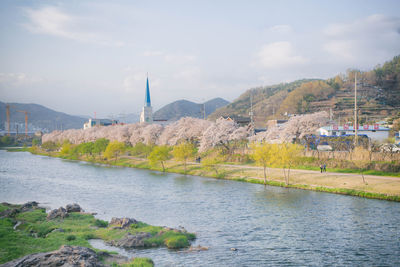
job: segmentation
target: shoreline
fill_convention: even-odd
[[[292,169],[291,183],[287,184],[283,181],[283,177],[269,177],[265,185],[306,190],[352,196],[389,201],[400,202],[400,194],[390,194],[378,192],[373,192],[366,190],[361,190],[357,188],[349,188],[329,186],[323,184],[307,183],[293,183],[296,172],[303,172],[305,176],[320,176],[318,172]],[[188,168],[187,175],[218,179],[229,180],[264,185],[263,178],[252,176],[236,176],[228,174],[233,170],[242,171],[237,169],[245,169],[249,167],[257,172],[257,167],[253,166],[233,165],[220,165],[221,169],[226,168],[218,175],[212,173],[212,171],[206,171],[202,165],[194,163],[188,163]],[[154,167],[149,165],[147,159],[140,158],[140,160],[126,157],[122,157],[117,161],[112,162],[99,160],[94,158],[89,160],[84,158],[74,159],[50,153],[33,153],[30,154],[48,156],[69,160],[86,162],[108,166],[127,167],[131,168],[144,169],[155,171],[162,172],[162,168]],[[345,178],[351,178],[355,180],[356,175],[345,173],[324,173],[326,179]],[[185,174],[181,164],[167,166],[165,172],[170,173]],[[385,176],[374,178],[374,176],[365,175],[367,181],[385,179]],[[386,177],[393,182],[397,182],[400,189],[400,178],[390,177]],[[268,168],[272,171],[279,172],[280,169]],[[376,182],[379,185],[382,181]]]

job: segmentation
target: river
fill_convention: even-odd
[[[174,227],[182,226],[198,235],[194,245],[209,246],[209,251],[193,252],[169,250],[165,248],[133,250],[120,250],[121,253],[132,257],[143,256],[152,258],[157,266],[318,266],[326,265],[349,266],[400,266],[400,203],[294,189],[272,187],[248,183],[174,174],[164,174],[152,171],[127,168],[102,166],[86,163],[34,155],[26,152],[7,152],[0,149],[0,202],[22,203],[34,200],[49,208],[56,208],[71,203],[78,203],[87,211],[99,213],[96,217],[107,220],[116,217],[130,217],[155,225]],[[101,242],[92,242],[95,246],[102,247]],[[237,248],[236,252],[230,249]]]

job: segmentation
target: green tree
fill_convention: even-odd
[[[170,158],[170,153],[169,155],[170,149],[170,148],[166,146],[155,146],[152,151],[148,157],[150,164],[154,165],[158,163],[158,162],[161,163],[163,171],[164,173],[165,171],[165,167],[164,162]]]
[[[201,161],[202,166],[209,170],[214,171],[218,177],[223,176],[223,173],[220,172],[220,168],[221,168],[220,164],[224,162],[224,157],[219,154],[215,155],[211,155],[204,158]]]
[[[2,146],[7,146],[11,145],[14,141],[13,140],[10,136],[4,135],[6,136],[3,136],[0,140],[1,141],[0,144]]]
[[[353,155],[352,159],[353,163],[358,169],[362,177],[364,185],[365,184],[366,184],[365,178],[363,173],[367,168],[369,166],[370,160],[370,154],[368,150],[360,146],[356,147],[355,147],[353,151]]]
[[[123,153],[125,149],[125,144],[121,142],[115,141],[111,141],[107,146],[104,153],[104,157],[109,160],[113,158],[117,161],[119,156],[119,155]]]
[[[54,151],[58,150],[60,146],[56,143],[51,141],[46,141],[48,142],[44,142],[41,146],[43,150],[44,149],[47,151]]]
[[[83,143],[79,145],[79,150],[80,154],[87,155],[88,155],[92,156],[94,148],[94,143],[92,142],[86,142],[88,143]]]
[[[273,155],[275,155],[275,162],[282,166],[285,180],[285,182],[288,186],[289,182],[290,170],[299,160],[302,152],[303,151],[303,147],[297,144],[285,143],[277,145],[273,148]]]
[[[93,153],[99,155],[105,151],[109,143],[109,140],[104,138],[100,138],[95,141],[93,147]]]
[[[252,154],[251,155],[256,164],[263,167],[264,179],[264,186],[267,182],[266,170],[269,164],[270,165],[271,165],[274,159],[274,147],[272,144],[264,143],[262,144],[255,144],[251,145],[252,150]]]
[[[152,151],[153,149],[153,145],[147,145],[141,142],[137,142],[136,145],[129,149],[129,154],[133,156],[144,157],[146,157],[147,158]]]
[[[194,156],[196,152],[195,146],[191,143],[187,142],[183,142],[175,146],[172,153],[173,153],[173,156],[179,161],[183,162],[184,166],[184,171],[185,175],[187,171],[186,164],[187,166],[187,160],[190,158],[194,157]]]
[[[36,146],[40,145],[40,140],[36,138],[33,138],[32,141],[32,146]]]
[[[64,142],[61,148],[60,154],[66,156],[71,154],[72,152],[72,147],[71,143],[67,142]]]

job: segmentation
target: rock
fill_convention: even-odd
[[[134,219],[130,218],[112,218],[110,224],[111,226],[115,226],[123,229],[128,227],[132,224],[136,224],[139,222]]]
[[[19,259],[11,261],[0,266],[3,267],[28,267],[51,266],[61,266],[70,267],[74,266],[79,267],[79,266],[92,267],[96,266],[101,267],[105,266],[100,260],[96,252],[88,248],[84,247],[74,246],[70,246],[64,245],[58,250],[50,252],[43,253],[39,253],[28,255]]]
[[[14,225],[13,230],[16,230],[19,225],[21,225],[22,222],[20,221],[16,221],[18,222]]]
[[[20,209],[21,209],[21,212],[31,211],[32,210],[38,208],[38,204],[40,204],[34,201],[31,202],[28,202],[22,205]]]
[[[73,204],[69,204],[66,206],[66,210],[68,213],[71,212],[81,212],[82,210],[80,206],[78,204],[74,203]]]
[[[201,251],[205,251],[209,249],[208,247],[197,245],[199,246],[192,247],[194,246],[190,246],[189,250],[187,251],[192,252]]]
[[[96,254],[100,257],[103,258],[104,262],[105,263],[111,265],[109,266],[113,266],[116,264],[114,263],[120,264],[124,264],[128,263],[129,259],[128,257],[117,254],[111,254],[107,252],[103,251],[100,251]]]
[[[47,220],[51,220],[59,217],[62,218],[64,218],[68,216],[67,210],[62,207],[58,208],[60,209],[55,209],[49,212],[47,216]]]
[[[128,233],[122,238],[118,240],[114,240],[110,242],[111,245],[119,247],[130,248],[144,247],[145,245],[144,241],[147,239],[152,237],[153,236],[149,233],[144,232],[140,232],[134,235],[129,233]]]
[[[21,211],[19,209],[13,208],[12,209],[8,209],[1,212],[0,213],[0,218],[14,218],[16,214],[17,214]]]

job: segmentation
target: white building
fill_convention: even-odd
[[[91,119],[91,118],[87,121],[89,122],[84,123],[84,129],[93,128],[91,127],[100,126],[106,126],[118,124],[118,122],[117,120],[103,119]]]
[[[380,141],[381,142],[388,138],[389,136],[389,130],[391,129],[378,125],[380,124],[375,124],[373,125],[367,125],[359,126],[358,131],[358,135],[366,135],[372,140]],[[334,125],[330,126],[325,126],[318,129],[319,135],[332,136],[333,136],[355,135],[355,131],[353,127],[354,126],[343,125],[345,126],[339,126]]]

